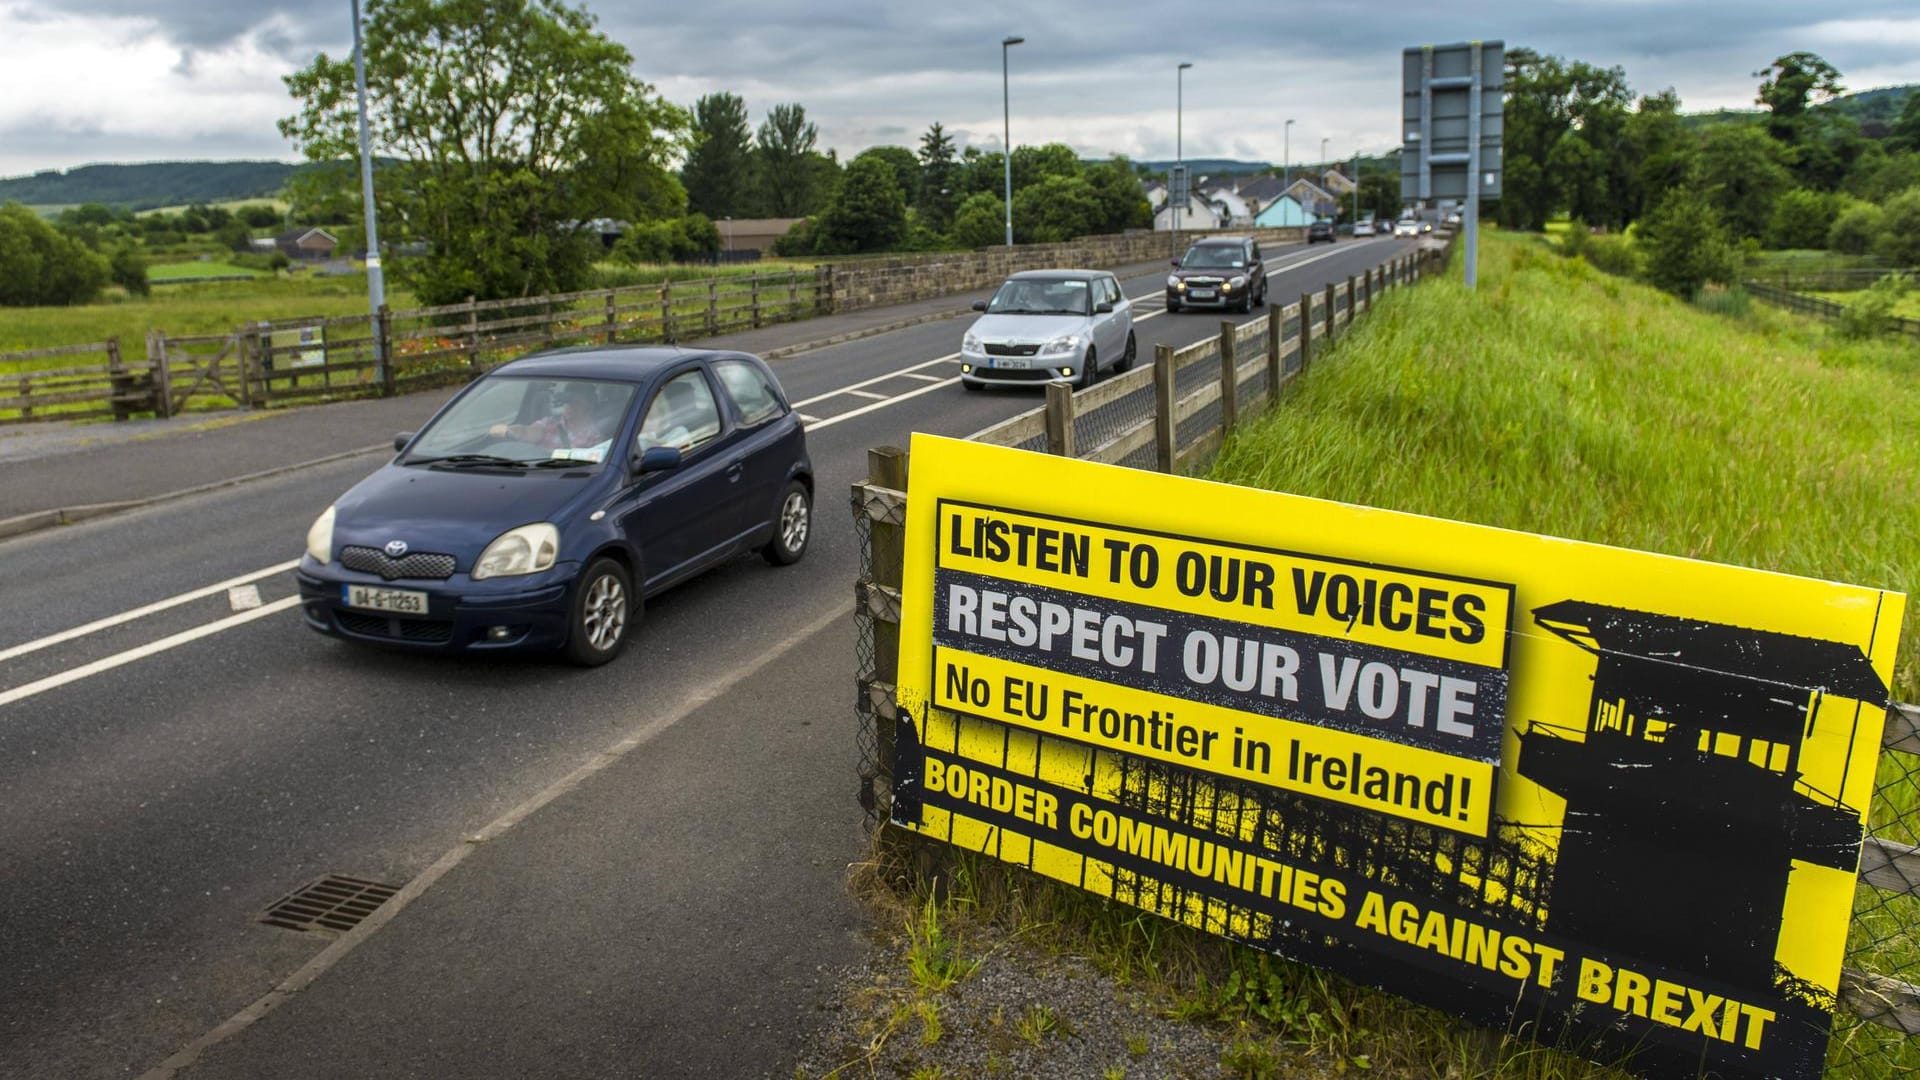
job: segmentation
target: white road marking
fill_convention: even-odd
[[[257,585],[252,583],[228,589],[227,594],[230,610],[235,612],[255,609],[261,606],[263,601]]]
[[[174,648],[228,629],[286,610],[299,604],[300,597],[295,595],[214,621],[126,651],[88,663],[0,693],[0,707]]]
[[[797,418],[805,425],[812,425],[819,423],[819,418],[803,413],[799,413]]]
[[[938,382],[942,381],[940,377],[916,372],[906,373],[904,377],[929,382]]]
[[[872,400],[887,400],[890,395],[859,389],[845,391],[846,394]]]
[[[300,563],[294,559],[168,598],[0,651],[0,662],[115,626],[164,610],[293,569]]]

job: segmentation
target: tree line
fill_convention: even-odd
[[[1623,71],[1515,48],[1506,55],[1505,178],[1497,218],[1506,227],[1537,230],[1562,211],[1578,226],[1571,247],[1610,270],[1641,274],[1667,290],[1692,297],[1708,281],[1734,281],[1745,257],[1767,249],[1826,249],[1852,255],[1873,254],[1898,267],[1920,263],[1920,92],[1911,93],[1893,120],[1868,126],[1830,103],[1844,93],[1840,72],[1814,52],[1782,54],[1757,73],[1756,114],[1721,114],[1704,127],[1682,115],[1673,89],[1635,97]]]

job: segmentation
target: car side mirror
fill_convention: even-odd
[[[1096,313],[1110,313],[1114,311],[1114,307],[1112,303],[1103,301],[1096,305],[1095,310]]]
[[[1175,268],[1179,268],[1181,264],[1180,260],[1176,258],[1171,260],[1171,265]]]
[[[671,446],[653,446],[633,456],[632,463],[633,471],[638,475],[676,470],[682,466],[683,456],[679,448]]]
[[[408,443],[413,439],[415,432],[400,432],[395,435],[393,441],[393,449],[397,452],[404,451]]]
[[[986,311],[988,304],[986,301],[975,301],[971,306],[971,310],[983,312]]]

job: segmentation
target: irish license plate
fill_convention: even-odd
[[[1030,370],[1032,361],[1025,359],[997,357],[989,359],[989,366],[994,369],[1007,370]]]
[[[1190,291],[1191,298],[1199,300],[1210,300],[1215,298],[1216,294],[1215,290],[1211,289],[1194,289]]]
[[[428,596],[424,592],[349,584],[344,584],[343,589],[343,601],[346,606],[362,609],[407,614],[425,615],[428,611]]]

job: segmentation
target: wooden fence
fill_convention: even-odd
[[[1048,382],[1046,404],[977,433],[973,440],[1167,472],[1187,472],[1214,454],[1242,416],[1275,400],[1276,390],[1304,374],[1315,355],[1369,309],[1383,292],[1418,280],[1444,263],[1446,253],[1429,250],[1313,293],[1240,326],[1223,321],[1219,335],[1180,349],[1158,346],[1153,363],[1076,392],[1065,382]],[[860,799],[872,822],[886,820],[891,794],[901,577],[909,469],[904,453],[892,447],[870,451],[868,480],[853,484],[853,506],[863,554],[854,610],[858,661],[856,707],[860,720]],[[1890,936],[1909,942],[1920,930],[1920,847],[1881,833],[1883,827],[1864,838],[1858,876],[1864,895],[1855,915],[1858,938],[1874,945]],[[1920,1038],[1920,989],[1911,970],[1885,974],[1854,966],[1872,951],[1856,943],[1841,978],[1840,1004],[1854,1016],[1910,1039]],[[1895,702],[1888,712],[1882,747],[1897,764],[1876,790],[1871,820],[1910,830],[1920,826],[1900,818],[1892,788],[1920,784],[1920,707]],[[1891,935],[1865,930],[1868,920],[1892,920]]]
[[[1830,320],[1839,319],[1848,312],[1850,306],[1822,298],[1808,296],[1757,281],[1747,281],[1744,286],[1754,298],[1789,310]],[[1891,316],[1888,320],[1890,330],[1920,340],[1920,320]]]
[[[151,330],[140,356],[128,359],[118,340],[0,355],[0,423],[174,415],[189,411],[267,406],[366,396],[386,396],[426,387],[459,383],[532,349],[565,345],[670,342],[793,321],[832,311],[835,300],[833,269],[760,273],[493,301],[481,301],[363,315],[301,318],[247,324],[228,334],[177,336]]]

